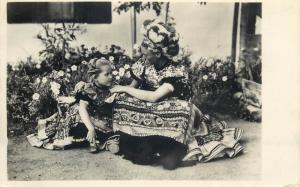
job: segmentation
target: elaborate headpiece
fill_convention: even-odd
[[[148,20],[144,21],[143,26],[141,29],[142,34],[144,35],[144,39],[142,45],[148,49],[154,52],[159,52],[166,57],[171,60],[173,57],[177,55],[179,51],[179,47],[178,43],[179,39],[179,36],[174,27],[169,24],[166,24],[158,20]]]

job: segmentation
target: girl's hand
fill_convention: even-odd
[[[111,93],[116,93],[125,92],[126,94],[126,88],[128,87],[124,86],[117,85],[112,88],[110,90]]]
[[[92,142],[92,144],[96,142],[96,136],[95,129],[90,129],[87,134],[86,140],[87,139],[91,144]]]

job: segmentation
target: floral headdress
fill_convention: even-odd
[[[141,32],[144,36],[144,41],[143,39],[142,45],[148,49],[154,52],[159,52],[166,57],[171,60],[177,55],[179,51],[179,47],[178,43],[179,39],[179,36],[174,27],[168,24],[166,24],[156,19],[157,20],[148,20],[144,21],[143,27],[141,28]]]

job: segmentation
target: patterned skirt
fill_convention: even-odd
[[[243,148],[238,142],[242,135],[243,130],[235,128],[228,128],[226,123],[210,123],[203,114],[190,102],[173,98],[168,98],[159,102],[146,102],[130,96],[124,93],[116,97],[113,113],[113,127],[114,131],[120,131],[129,135],[138,137],[155,136],[162,136],[170,138],[188,146],[188,152],[186,156],[183,160],[188,160],[196,157],[197,160],[201,162],[206,162],[214,158],[226,156],[233,157],[243,150]],[[198,124],[201,122],[202,126],[200,130],[195,127],[195,120],[201,120],[196,123]],[[206,128],[206,133],[199,132]]]
[[[79,106],[80,105],[76,104],[71,106],[66,106],[64,113],[58,112],[54,114],[48,118],[44,119],[38,121],[37,129],[36,133],[27,136],[29,143],[33,146],[38,147],[42,147],[46,149],[61,149],[61,150],[76,146],[89,145],[86,139],[87,134],[88,130],[84,124],[83,124],[79,115]],[[111,125],[111,119],[107,119],[107,116],[100,119],[89,116],[94,125],[97,138],[97,141],[102,144],[110,137],[114,135]]]

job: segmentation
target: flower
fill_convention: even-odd
[[[154,43],[158,43],[162,41],[164,38],[162,35],[158,35],[157,33],[152,30],[150,30],[149,33],[149,37]]]
[[[55,82],[50,82],[51,89],[55,95],[59,95],[60,91],[60,89],[61,85]]]
[[[44,83],[47,83],[47,78],[45,77],[43,77],[42,82],[42,83],[46,84]]]
[[[68,67],[66,71],[69,72],[71,71]]]
[[[227,76],[223,76],[222,78],[222,82],[223,80],[224,82],[228,80]]]
[[[40,69],[41,67],[40,63],[39,65],[38,63],[36,66],[37,69]]]
[[[69,60],[71,56],[71,54],[70,53],[66,53],[65,55],[65,59]]]
[[[114,71],[111,73],[115,76],[119,74],[119,72],[115,70],[116,71]]]
[[[134,44],[133,49],[135,50],[139,50],[139,45],[138,44]]]
[[[205,74],[203,77],[204,80],[207,80],[208,78],[207,74],[206,76]]]
[[[76,71],[77,70],[77,66],[76,65],[72,65],[71,68],[72,71]]]
[[[178,56],[175,56],[171,59],[175,62],[177,62],[179,60]]]
[[[88,62],[84,60],[81,62],[81,63],[85,65],[89,63]]]
[[[211,67],[214,62],[214,60],[210,58],[210,60],[209,58],[206,64],[206,67]]]
[[[62,77],[63,75],[64,77],[64,71],[60,70],[58,73],[58,76]]]
[[[224,64],[218,62],[216,65],[218,69],[219,68]]]
[[[114,61],[114,57],[112,56],[110,56],[109,59],[109,61],[113,62]]]
[[[37,78],[36,81],[36,83],[40,83],[41,79],[40,81],[40,78]]]
[[[116,80],[120,80],[120,76],[116,76]]]
[[[187,107],[188,105],[188,103],[183,101],[182,100],[181,104],[183,107]]]
[[[170,107],[170,103],[166,102],[166,104],[165,102],[163,106],[166,108],[169,108]]]
[[[32,99],[35,100],[39,100],[40,96],[38,93],[34,93],[36,94],[33,94]]]
[[[165,108],[161,105],[158,105],[157,108],[159,110],[163,110]]]
[[[128,70],[125,75],[126,78],[130,78],[131,76],[131,74]]]
[[[217,75],[218,74],[214,73],[212,75],[213,79],[216,79]]]
[[[119,71],[119,76],[122,76],[120,77],[124,76],[125,72],[125,69],[124,68],[120,68]]]
[[[130,65],[126,64],[125,63],[124,68],[126,70],[130,68]]]
[[[69,73],[66,74],[67,77],[71,77],[71,74]]]

